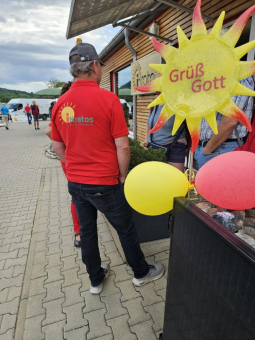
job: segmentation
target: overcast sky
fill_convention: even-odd
[[[68,55],[70,50],[75,44],[76,38],[65,40],[66,32],[69,15],[71,0],[0,0],[1,7],[0,16],[0,87],[34,92],[46,88],[46,82],[51,78],[56,78],[62,81],[72,80],[69,71]],[[113,37],[118,32],[119,28],[113,29],[110,25],[85,34],[80,36],[84,42],[93,43],[99,53]]]

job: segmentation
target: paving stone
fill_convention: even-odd
[[[12,251],[16,249],[24,248],[28,249],[26,248],[29,248],[30,241],[28,241],[30,240],[26,241],[22,243],[12,243],[10,247],[10,251]]]
[[[25,255],[27,259],[29,251],[29,248],[26,249],[22,248],[23,249],[19,249],[18,254],[18,258],[23,257]]]
[[[47,292],[46,296],[44,300],[44,302],[47,302],[62,298],[66,297],[65,296],[65,295],[62,291],[61,287],[64,281],[65,280],[62,280],[58,281],[52,282],[48,284],[45,284],[44,287],[45,287]]]
[[[154,323],[153,326],[154,331],[157,332],[162,330],[163,329],[164,315],[164,311],[165,303],[163,302],[161,302],[159,303],[145,307],[144,306],[145,311],[150,313]]]
[[[45,333],[45,340],[63,340],[64,333],[64,329],[65,321],[61,321],[42,327],[42,332]]]
[[[33,279],[41,277],[47,276],[47,273],[45,268],[46,264],[44,263],[40,263],[42,264],[34,264],[32,270],[31,279]]]
[[[114,241],[108,241],[110,242],[105,242],[104,244],[105,250],[105,254],[113,253],[117,251],[117,248]]]
[[[73,241],[71,237],[69,236],[71,235],[67,235],[65,236],[61,236],[62,244],[62,246],[68,246],[73,245]]]
[[[113,332],[114,338],[114,339],[129,340],[137,340],[137,338],[135,334],[131,333],[127,322],[129,318],[129,315],[125,315],[112,319],[106,321],[108,326],[111,326]]]
[[[106,307],[105,303],[102,302],[99,295],[94,295],[92,294],[88,291],[80,293],[84,298],[85,296],[85,307],[83,310],[84,313],[90,313],[90,312],[105,308]]]
[[[124,262],[118,251],[116,252],[108,253],[107,255],[110,259],[110,263],[111,267],[118,266],[124,263]]]
[[[97,338],[92,339],[94,340],[114,340],[113,335],[114,334],[108,334],[107,335]]]
[[[106,309],[101,309],[96,311],[84,314],[84,318],[88,320],[89,326],[89,331],[87,335],[88,340],[101,337],[112,333],[112,332],[111,328],[107,326],[105,320],[104,316],[106,313]]]
[[[37,226],[37,231],[38,233],[43,232],[45,232],[46,229],[48,233],[48,224],[46,223],[42,223]]]
[[[78,264],[76,263],[76,259],[77,255],[71,255],[73,256],[66,257],[63,261],[64,267],[63,265],[62,271],[70,270],[71,269],[75,268],[79,268]]]
[[[122,303],[125,308],[127,308],[128,312],[129,312],[130,318],[128,321],[128,323],[130,326],[150,320],[152,320],[150,314],[145,312],[144,307],[143,309],[142,302],[143,300],[140,296],[139,298],[133,299]]]
[[[84,302],[81,303],[66,307],[63,308],[64,313],[66,313],[67,317],[67,323],[64,328],[64,331],[67,332],[77,328],[83,327],[88,325],[88,321],[83,317],[82,309],[84,308]]]
[[[20,239],[23,237],[21,236],[14,237],[14,232],[12,232],[6,233],[7,229],[5,228],[0,228],[0,239],[4,240],[3,241],[3,245],[12,243],[14,239],[16,241],[14,242],[19,242],[19,238]]]
[[[68,235],[72,236],[71,235],[73,236],[74,234],[74,230],[72,226],[67,226],[69,227],[61,228],[61,235],[64,236]]]
[[[58,266],[63,264],[60,257],[62,255],[58,253],[57,254],[49,255],[47,257],[48,263],[46,267],[46,270],[50,269],[49,268]]]
[[[0,253],[8,253],[10,249],[10,247],[13,245],[11,244],[7,244],[4,246],[0,247]],[[12,250],[14,250],[13,248]]]
[[[115,276],[113,275],[109,275],[107,279],[104,281],[103,290],[101,294],[101,296],[107,296],[113,294],[120,293],[120,289],[116,286],[114,280]]]
[[[22,237],[22,241],[20,242],[24,243],[24,242],[29,240],[30,241],[32,237],[31,235],[23,235]]]
[[[118,294],[114,294],[103,297],[101,297],[101,300],[106,304],[107,312],[105,315],[105,319],[107,320],[108,319],[117,318],[115,317],[120,316],[128,313],[127,309],[122,307],[120,300],[121,294],[122,293],[116,293]]]
[[[22,286],[18,287],[14,286],[15,287],[10,287],[9,290],[7,301],[11,301],[17,297],[20,297],[21,296]]]
[[[0,292],[0,304],[3,304],[1,303],[7,302],[8,295],[9,291],[9,288],[6,288],[1,291]],[[1,321],[0,324],[1,326]]]
[[[86,339],[86,334],[88,333],[89,329],[89,327],[88,326],[84,326],[84,327],[72,330],[64,333],[64,339],[69,340],[82,340]]]
[[[46,293],[46,288],[45,290],[44,284],[46,277],[42,277],[40,278],[39,278],[31,280],[30,284],[29,293],[29,297],[36,295],[42,294]]]
[[[60,321],[62,320],[66,320],[66,316],[65,315],[62,311],[62,305],[64,301],[64,298],[60,299],[59,299],[52,301],[44,303],[43,302],[43,306],[46,310],[46,317],[44,321],[43,319],[42,325],[45,326],[49,324],[55,323]]]
[[[134,286],[132,282],[132,281],[127,280],[129,281],[117,282],[116,284],[117,288],[118,286],[120,290],[122,295],[121,300],[122,302],[126,301],[140,297],[141,297],[141,294],[135,290]]]
[[[6,253],[2,253],[1,256],[1,260],[12,259],[16,259],[18,254],[18,250],[14,250],[14,251]]]
[[[158,338],[153,331],[152,327],[153,323],[152,320],[141,323],[140,323],[130,327],[131,331],[136,334],[138,340],[157,340]]]
[[[106,231],[108,232],[104,232],[100,234],[101,243],[104,244],[105,242],[112,241],[113,239],[111,234],[110,231]]]
[[[79,267],[78,275],[86,274],[87,272],[85,264],[81,261],[83,260],[78,259],[78,255],[77,257],[77,260],[76,261]]]
[[[46,310],[42,307],[43,303],[43,299],[45,298],[46,294],[40,294],[42,295],[37,295],[32,297],[28,297],[26,318],[29,318],[44,314],[44,315],[46,314]]]
[[[0,315],[2,315],[6,314],[6,311],[8,311],[8,313],[12,315],[17,314],[19,306],[19,298],[16,298],[12,300],[13,301],[2,303],[0,306]]]
[[[60,220],[60,228],[63,227],[63,228],[72,226],[72,223],[71,219],[68,219],[64,220]]]
[[[26,319],[25,324],[24,335],[22,340],[44,340],[44,333],[42,333],[41,328],[42,322],[45,317],[45,315],[40,315],[32,318]]]
[[[144,305],[142,306],[148,306],[162,301],[162,297],[156,294],[154,287],[154,282],[150,282],[144,286],[134,288],[141,294],[143,298],[142,304]]]
[[[164,289],[158,290],[157,293],[159,295],[163,298],[164,302],[166,298],[166,288]]]
[[[23,276],[20,274],[19,276],[11,278],[1,278],[0,281],[0,291],[4,289],[4,288],[8,288],[14,286],[22,286],[22,282]]]
[[[68,246],[61,247],[62,253],[61,258],[63,258],[74,255],[75,253],[74,247],[72,245],[68,245]]]
[[[61,241],[58,241],[58,242],[47,244],[48,249],[47,254],[47,255],[51,255],[59,253],[63,254],[62,253],[62,249],[60,248],[61,246]]]
[[[24,274],[25,272],[26,267],[24,264],[23,266],[19,265],[14,267],[13,277],[19,276],[20,274]],[[13,268],[12,266],[11,268]]]
[[[60,241],[61,240],[60,236],[60,232],[59,232],[52,234],[48,234],[48,240],[47,244],[55,243]]]
[[[55,267],[47,268],[47,272],[48,276],[47,281],[46,279],[45,284],[52,283],[50,282],[58,281],[64,279],[64,277],[61,273],[61,270],[62,266],[59,266]]]
[[[0,260],[0,270],[3,270],[6,260]]]
[[[114,272],[115,276],[114,282],[120,282],[128,280],[132,281],[133,276],[127,272],[127,265],[125,264],[121,264],[123,265],[116,266],[110,269]]]
[[[14,268],[15,267],[10,267],[9,269],[1,270],[0,273],[0,279],[3,278],[9,278],[13,276]]]
[[[46,251],[41,251],[43,252],[38,252],[34,254],[34,265],[37,264],[44,263],[46,267],[47,262],[46,255]]]
[[[42,240],[44,241],[39,241],[35,242],[35,253],[45,251],[47,252],[48,248],[47,250],[47,244],[46,246],[47,240]]]
[[[26,265],[27,259],[27,255],[17,258],[13,259],[8,259],[6,260],[4,268],[7,269],[14,266],[19,265]]]
[[[84,297],[82,297],[80,291],[81,283],[78,284],[69,286],[62,288],[65,296],[65,302],[63,303],[63,307],[65,307],[69,306],[83,302],[84,304]]]
[[[167,287],[167,281],[165,276],[163,276],[159,279],[154,281],[154,289],[157,291],[163,289]]]
[[[13,340],[14,336],[14,331],[15,329],[14,328],[9,330],[4,334],[0,335],[0,340]]]
[[[66,287],[72,285],[79,284],[81,283],[81,279],[77,277],[78,269],[79,268],[76,268],[68,270],[62,272],[64,276],[64,282],[63,287]]]
[[[169,253],[165,252],[163,252],[153,255],[155,256],[155,260],[158,262],[163,261],[161,260],[169,259]]]
[[[86,272],[86,274],[79,275],[80,280],[81,278],[82,284],[82,285],[80,289],[81,292],[88,291],[90,288],[91,283],[89,277],[89,276]],[[107,278],[106,282],[108,280]],[[105,285],[105,283],[103,284]],[[105,286],[103,287],[105,288]]]
[[[97,226],[98,228],[98,232],[100,235],[100,233],[109,231],[109,229],[106,223],[104,222],[100,223],[99,222]]]

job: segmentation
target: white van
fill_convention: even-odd
[[[28,98],[15,98],[17,99],[12,99],[8,102],[7,107],[9,110],[10,115],[11,114],[12,118],[16,117],[17,118],[12,120],[18,122],[24,121],[28,121],[25,115],[25,111],[24,109],[28,102],[29,106],[31,106],[34,100],[39,107],[40,114],[39,112],[39,119],[47,120],[48,117],[49,119],[49,111],[50,103],[55,100],[46,99]]]

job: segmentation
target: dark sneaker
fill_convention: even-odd
[[[102,292],[103,288],[103,284],[104,280],[99,286],[94,287],[91,285],[90,289],[90,293],[96,295],[96,294],[100,294]],[[110,269],[108,264],[102,264],[102,266],[101,266],[103,269],[105,273],[104,281],[107,277],[108,277]]]
[[[144,277],[139,279],[133,278],[132,281],[135,286],[141,286],[146,284],[150,282],[158,279],[162,277],[164,273],[164,266],[161,264],[160,263],[153,265],[149,265],[149,267],[150,269],[148,274]]]
[[[6,130],[10,130],[9,129],[6,125],[5,129],[6,127]]]

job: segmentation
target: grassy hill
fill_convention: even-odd
[[[3,88],[0,88],[0,103],[8,103],[9,101],[10,100],[14,98],[31,98],[33,95],[33,93],[29,93],[24,91],[12,90],[7,89]]]

